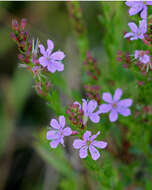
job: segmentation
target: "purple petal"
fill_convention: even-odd
[[[109,112],[112,108],[111,104],[101,104],[99,107],[99,113],[105,113]]]
[[[138,2],[137,1],[136,6],[132,6],[129,10],[129,15],[131,16],[136,14],[141,11],[143,7],[142,4],[139,4],[137,7]]]
[[[56,72],[56,68],[54,64],[55,63],[49,62],[48,66],[48,70],[52,73]]]
[[[121,100],[118,102],[118,106],[126,107],[130,107],[132,104],[132,99],[123,99],[125,100]]]
[[[87,157],[88,155],[88,146],[84,146],[80,149],[79,154],[81,159],[82,157],[82,159]]]
[[[51,148],[56,148],[60,142],[59,138],[58,140],[54,140],[51,142],[50,143]]]
[[[47,40],[48,49],[49,49],[51,53],[54,48],[54,44],[52,40]]]
[[[47,132],[46,138],[49,140],[51,140],[59,138],[58,132],[54,130],[51,130]]]
[[[152,5],[152,1],[146,1],[147,6],[148,5]]]
[[[80,149],[81,147],[86,145],[85,141],[84,141],[80,139],[76,139],[75,141],[74,139],[73,146],[75,149]]]
[[[60,72],[64,70],[64,64],[60,63],[62,62],[56,61],[55,60],[54,65],[56,68],[56,70]]]
[[[61,127],[62,129],[65,125],[65,117],[63,116],[59,116],[59,124]]]
[[[143,35],[141,36],[134,35],[134,36],[129,39],[132,40],[137,40],[138,38],[143,39],[145,37]]]
[[[81,104],[78,102],[76,101],[72,104],[76,104],[79,105],[80,110],[81,108]]]
[[[92,113],[88,115],[90,116],[89,117],[92,122],[97,123],[100,121],[100,115],[99,117],[98,113]]]
[[[55,119],[51,119],[50,123],[51,124],[49,125],[55,129],[60,129],[60,126],[57,120]]]
[[[141,32],[141,34],[143,34],[147,32],[147,21],[148,20],[144,19],[140,21],[139,22],[139,28]],[[142,39],[142,38],[141,37],[141,39]]]
[[[93,141],[96,137],[97,139],[97,137],[100,133],[100,131],[98,131],[95,135],[92,135],[91,139],[90,137],[90,141]]]
[[[84,99],[82,99],[83,103],[82,104],[82,108],[85,116],[87,117],[88,115],[88,108],[87,101]]]
[[[91,113],[95,110],[98,104],[97,103],[95,100],[92,100],[88,102],[88,112]]]
[[[44,46],[41,44],[39,44],[40,53],[45,56],[46,54],[46,52]]]
[[[43,56],[39,58],[39,61],[42,66],[45,67],[47,66],[49,62],[48,61],[46,58],[46,57]]]
[[[131,22],[129,23],[128,24],[128,25],[130,28],[134,33],[138,33],[138,29],[136,24],[132,22]]]
[[[61,51],[56,51],[58,52],[54,52],[51,56],[52,59],[57,60],[63,60],[65,56],[65,54]]]
[[[102,98],[105,102],[110,103],[112,103],[112,95],[109,93],[103,93]]]
[[[97,160],[100,156],[100,153],[99,152],[94,146],[90,145],[89,148],[89,150],[91,154],[93,160]]]
[[[139,52],[141,51],[136,50],[134,54],[134,58],[137,59],[139,56]]]
[[[130,109],[121,107],[121,108],[118,109],[119,113],[122,115],[127,117],[127,116],[131,115],[131,113]]]
[[[90,136],[91,136],[91,132],[90,131],[86,131],[83,136],[83,139],[86,141],[88,141]]]
[[[64,146],[66,146],[64,144],[64,140],[62,136],[60,139],[60,143]]]
[[[116,110],[112,110],[109,115],[109,118],[111,122],[115,122],[118,118],[118,114]]]
[[[141,18],[146,19],[147,17],[147,6],[144,6],[144,7],[140,14]]]
[[[150,56],[146,55],[145,54],[142,58],[141,56],[139,60],[143,63],[145,64],[149,62],[150,62]]]
[[[131,32],[127,33],[124,35],[124,38],[128,38],[132,36],[133,36],[135,35]]]
[[[128,6],[133,6],[134,4],[135,3],[131,1],[127,1],[124,3]]]
[[[119,88],[118,87],[115,91],[113,98],[114,102],[115,101],[121,100],[120,99],[122,95],[122,90]]]
[[[94,142],[90,143],[98,148],[99,148],[103,149],[106,148],[107,144],[107,142],[101,141],[92,141]]]
[[[66,127],[63,131],[63,135],[66,136],[70,136],[72,133],[72,131],[70,127]]]

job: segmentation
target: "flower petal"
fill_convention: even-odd
[[[51,130],[47,132],[46,138],[49,140],[58,139],[59,137],[58,132],[55,130]]]
[[[109,93],[103,93],[102,98],[105,102],[110,103],[112,103],[112,95]]]
[[[143,10],[141,11],[140,15],[142,19],[146,19],[147,17],[147,6],[144,6]]]
[[[109,115],[109,118],[111,122],[115,122],[118,118],[118,114],[116,110],[112,110]]]
[[[39,44],[40,53],[45,56],[46,54],[45,47],[41,44]]]
[[[96,112],[98,113],[93,113],[89,114],[89,116],[90,120],[94,123],[98,123],[100,120],[100,116],[98,114],[100,113]]]
[[[57,69],[56,68],[54,64],[55,63],[49,62],[48,65],[48,70],[52,73],[56,72]]]
[[[81,108],[81,104],[78,102],[76,101],[72,104],[76,104],[79,105],[80,110]]]
[[[56,70],[60,72],[64,70],[64,63],[63,65],[60,61],[56,61],[55,60],[54,65],[56,68]]]
[[[88,112],[91,113],[95,110],[98,104],[97,103],[95,100],[90,100],[88,103]]]
[[[86,145],[85,141],[84,141],[80,139],[76,139],[75,141],[74,139],[73,146],[75,149],[80,149],[81,147]]]
[[[147,21],[148,20],[144,19],[140,21],[139,22],[139,27],[141,34],[143,34],[147,32]],[[142,38],[141,37],[141,39],[142,39]]]
[[[46,58],[46,57],[43,56],[39,58],[39,61],[42,66],[45,67],[47,66],[49,62],[48,61]]]
[[[97,160],[100,156],[100,153],[99,152],[94,146],[90,145],[89,148],[89,150],[91,154],[93,160]]]
[[[93,141],[96,137],[97,139],[97,137],[100,133],[100,132],[99,130],[96,134],[91,136],[90,141]]]
[[[133,32],[136,33],[138,32],[138,29],[136,24],[132,22],[131,22],[129,23],[128,24],[128,25]]]
[[[122,90],[119,88],[118,87],[115,91],[113,98],[114,101],[117,101],[121,98],[122,94]]]
[[[127,117],[127,116],[131,115],[131,113],[130,109],[122,107],[118,109],[118,112],[122,115]]]
[[[49,125],[55,129],[60,129],[60,126],[57,120],[55,119],[51,119],[50,123],[51,124]]]
[[[50,52],[54,49],[54,45],[53,41],[48,39],[47,42],[48,48]]]
[[[63,131],[63,135],[66,136],[70,136],[72,133],[72,131],[70,127],[66,127]]]
[[[131,106],[132,104],[132,99],[128,99],[130,98],[122,100],[121,99],[118,103],[118,106],[121,106],[126,108]]]
[[[136,4],[136,6],[132,6],[129,10],[129,15],[131,16],[136,14],[141,11],[143,7],[141,3],[137,4],[139,3],[137,2],[135,2]],[[138,4],[138,7],[137,5]]]
[[[61,127],[62,129],[65,125],[65,117],[63,116],[59,116],[59,124]]]
[[[144,55],[144,56],[139,58],[140,62],[145,64],[149,62],[150,62],[150,56],[146,55]]]
[[[88,108],[87,101],[84,99],[82,99],[83,103],[82,104],[82,108],[85,116],[88,117]]]
[[[56,140],[54,140],[51,142],[50,143],[51,148],[56,148],[60,142],[60,140],[58,139]]]
[[[87,157],[88,155],[88,146],[82,146],[84,147],[80,148],[79,153],[81,159],[82,157],[82,159]]]
[[[64,52],[60,51],[55,51],[57,52],[54,52],[51,56],[52,59],[57,60],[63,60],[65,56]]]
[[[148,5],[152,5],[152,1],[146,1],[147,6]]]
[[[98,148],[102,148],[101,149],[107,148],[106,147],[108,143],[103,141],[96,141],[96,140],[92,142],[93,143],[90,143]]]
[[[91,132],[90,131],[86,131],[83,136],[83,139],[86,141],[88,141],[90,136],[91,136]]]
[[[97,112],[101,113],[105,113],[109,112],[112,108],[112,105],[110,104],[101,104],[99,107],[99,111]]]
[[[128,38],[132,36],[133,36],[135,35],[131,32],[127,33],[124,35],[124,38]]]

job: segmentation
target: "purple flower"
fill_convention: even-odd
[[[64,147],[64,136],[70,136],[72,133],[72,131],[70,127],[63,128],[65,127],[65,117],[63,116],[59,116],[59,123],[56,119],[52,119],[50,122],[50,126],[55,129],[53,130],[51,130],[47,132],[46,138],[49,140],[51,140],[50,144],[51,148],[56,148],[60,142]]]
[[[140,62],[144,64],[146,64],[150,62],[150,56],[146,55],[149,53],[147,51],[137,50],[136,50],[134,54],[134,58],[137,59],[139,59]]]
[[[140,14],[141,18],[146,19],[147,17],[147,5],[152,5],[152,1],[126,1],[126,2],[125,4],[130,7],[129,11],[129,15],[131,16],[136,14],[140,12]]]
[[[98,105],[96,101],[95,100],[91,100],[88,102],[84,99],[82,99],[83,103],[82,104],[82,109],[84,114],[83,119],[83,123],[85,126],[86,122],[87,124],[88,118],[94,123],[98,123],[100,121],[100,117],[99,114],[101,113],[97,112],[100,110],[94,111],[97,109]],[[81,110],[81,106],[79,102],[74,102],[74,104],[78,104]]]
[[[127,107],[130,107],[132,104],[132,99],[128,99],[120,100],[120,99],[122,95],[122,91],[119,87],[115,92],[113,97],[112,99],[112,95],[109,93],[103,93],[102,99],[106,102],[108,103],[106,104],[101,104],[99,107],[100,113],[105,113],[110,112],[109,117],[109,118],[111,122],[115,122],[118,118],[118,113],[119,113],[124,116],[129,116],[131,113],[130,109]]]
[[[131,37],[130,40],[144,39],[144,35],[147,31],[147,22],[146,20],[143,20],[139,21],[139,29],[136,24],[132,22],[128,23],[128,25],[132,31],[133,32],[126,33],[124,36],[124,38],[127,38]]]
[[[74,140],[73,145],[74,148],[76,149],[80,149],[79,152],[80,158],[86,158],[88,155],[88,148],[90,152],[93,160],[97,160],[100,156],[100,153],[99,152],[95,147],[103,149],[107,146],[107,142],[102,141],[98,141],[94,139],[101,133],[98,130],[97,134],[91,136],[91,132],[90,131],[86,131],[83,136],[83,140],[79,139]]]
[[[46,68],[52,73],[56,72],[57,71],[62,71],[64,70],[64,66],[61,61],[64,59],[65,55],[62,51],[57,51],[53,53],[52,54],[53,47],[54,49],[54,44],[51,40],[47,40],[47,43],[48,47],[46,51],[44,47],[42,44],[39,45],[40,51],[43,56],[42,55],[39,59],[40,64],[44,67],[48,67]]]

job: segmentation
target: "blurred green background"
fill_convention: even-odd
[[[64,150],[60,148],[55,150],[51,150],[45,137],[50,119],[53,115],[52,111],[48,108],[46,102],[37,95],[33,87],[34,81],[30,73],[18,67],[17,48],[10,38],[11,26],[12,19],[16,19],[27,18],[31,38],[38,39],[45,45],[47,39],[53,40],[55,44],[55,49],[60,49],[64,51],[66,55],[64,76],[70,90],[76,89],[80,91],[82,78],[81,73],[81,58],[77,44],[77,39],[74,34],[67,6],[67,2],[23,2],[0,2],[0,62],[1,66],[0,73],[0,140],[0,190],[78,190],[135,190],[152,190],[152,150],[148,143],[152,141],[150,135],[151,131],[149,123],[140,130],[141,119],[133,123],[133,116],[130,121],[125,118],[121,118],[118,124],[112,124],[103,118],[103,131],[107,140],[110,145],[109,151],[103,151],[101,154],[101,160],[97,165],[89,159],[84,162],[78,158],[78,152],[74,152],[71,147],[72,139],[66,141],[68,147]],[[130,44],[124,45],[123,40],[123,31],[128,29],[127,23],[129,19],[127,7],[121,2],[80,2],[84,20],[87,31],[87,37],[89,44],[89,49],[98,62],[102,71],[103,81],[101,82],[103,91],[114,89],[120,86],[130,96],[134,99],[138,96],[135,77],[128,71],[122,69],[120,65],[116,62],[116,52],[120,49],[125,50],[130,46],[130,50],[134,49]],[[62,96],[61,101],[65,105],[72,101],[61,92]],[[130,152],[126,153],[128,140],[133,139],[132,148]],[[119,152],[121,146],[124,146],[123,151]],[[136,155],[130,160],[132,154]],[[126,126],[130,125],[129,130]]]

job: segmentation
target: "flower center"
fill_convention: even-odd
[[[86,144],[86,145],[90,145],[91,143],[91,141],[87,141]]]
[[[50,58],[48,55],[46,58],[49,62]]]
[[[112,105],[113,108],[116,108],[117,106],[116,102],[115,104],[114,102]]]

